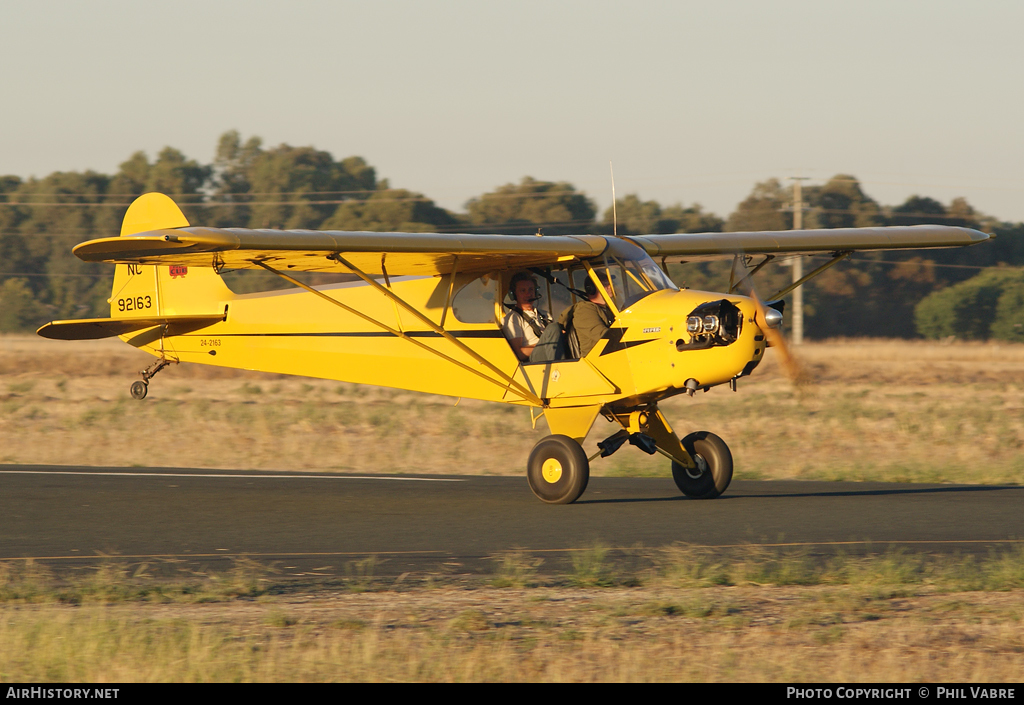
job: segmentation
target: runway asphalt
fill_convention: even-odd
[[[34,559],[57,569],[91,566],[112,556],[127,562],[165,563],[209,568],[229,567],[231,560],[244,555],[292,574],[313,573],[342,574],[360,560],[374,554],[376,575],[399,575],[407,571],[492,572],[494,555],[520,548],[544,557],[549,568],[565,563],[574,551],[598,545],[613,548],[658,548],[680,542],[722,548],[758,544],[774,550],[804,550],[813,554],[879,552],[894,547],[913,552],[981,553],[1024,544],[1024,487],[785,481],[737,481],[717,500],[687,500],[669,478],[593,478],[581,500],[569,506],[548,506],[534,498],[523,477],[355,475],[159,469],[85,468],[0,465],[0,559]]]

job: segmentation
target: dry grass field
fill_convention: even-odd
[[[537,559],[521,553],[496,556],[491,579],[374,580],[371,568],[358,577],[327,584],[293,585],[256,565],[242,563],[226,574],[155,581],[141,567],[128,570],[113,564],[77,578],[58,580],[33,565],[0,566],[0,682],[499,681],[896,682],[1020,682],[1024,674],[1024,554],[1018,551],[982,559],[927,558],[895,554],[866,558],[839,557],[824,565],[796,556],[777,557],[750,549],[727,557],[680,546],[654,556],[653,568],[632,572],[606,564],[599,547],[580,554],[568,575],[544,578],[536,574]]]
[[[128,386],[151,358],[116,341],[60,342],[25,336],[0,336],[0,463],[179,467],[443,474],[521,474],[533,443],[548,432],[543,420],[532,431],[527,410],[508,406],[325,381],[183,364],[166,369],[152,381],[149,398],[139,403],[128,396]],[[661,404],[678,431],[712,430],[731,446],[739,479],[785,478],[980,483],[1024,483],[1024,345],[851,340],[806,344],[798,350],[812,383],[794,389],[774,365],[773,350],[752,377],[740,380],[738,394],[721,387],[690,398],[681,395]],[[662,475],[668,472],[666,460],[626,447],[610,458],[592,463],[594,475]],[[589,454],[615,428],[600,418],[586,443]]]

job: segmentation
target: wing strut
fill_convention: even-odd
[[[364,273],[339,254],[335,254],[332,258],[350,270],[363,280],[410,313],[445,339],[504,380],[509,385],[514,388],[518,395],[540,406],[545,406],[542,400],[468,346],[461,342],[414,307],[407,303],[392,291],[382,286],[375,280]],[[477,371],[476,373],[488,379],[493,379]]]
[[[775,255],[768,254],[763,261],[758,264],[738,282],[731,285],[728,293],[733,293],[739,289],[744,283],[750,279],[767,264],[774,259]]]
[[[428,351],[457,366],[525,399],[539,406],[544,405],[540,398],[526,390],[484,360],[484,364],[496,371],[516,389],[510,389],[508,385],[441,352],[399,330],[393,328],[279,271],[259,260],[249,260],[254,264],[282,278],[296,286],[304,289],[362,319],[396,336]],[[483,360],[478,355],[445,331],[439,331],[445,338],[454,342],[456,346],[468,352],[474,359]],[[386,295],[393,296],[388,290],[383,288],[373,280],[368,281],[385,291]],[[357,275],[366,278],[363,274],[345,262]],[[394,297],[400,303],[408,307],[400,298]],[[436,328],[433,323],[427,320],[428,324]]]
[[[775,293],[769,300],[774,301],[779,299],[795,289],[802,284],[833,266],[843,259],[852,254],[852,251],[848,250],[833,253],[832,259],[812,271],[789,286]]]
[[[451,305],[454,286],[458,262],[458,255],[454,255],[453,258],[452,268],[449,277],[449,283],[445,307],[442,313],[440,325],[443,328],[448,311]]]

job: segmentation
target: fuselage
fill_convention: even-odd
[[[123,336],[124,340],[155,355],[186,362],[313,377],[461,397],[534,405],[458,346],[451,343],[376,288],[362,282],[316,288],[326,298],[302,289],[235,295],[225,287],[203,286],[203,301],[189,300],[190,278],[215,276],[212,271],[191,269],[172,278],[157,276],[161,314],[227,311],[224,320],[195,331],[168,329],[162,337]],[[389,281],[388,291],[443,328],[461,344],[533,392],[548,407],[610,404],[616,407],[655,401],[694,386],[708,387],[724,383],[748,370],[762,358],[765,344],[756,324],[753,303],[747,298],[690,290],[656,290],[620,311],[603,339],[584,359],[522,365],[500,330],[503,272],[432,277],[404,278]],[[703,344],[687,331],[687,316],[700,305],[725,299],[739,311],[729,334]]]

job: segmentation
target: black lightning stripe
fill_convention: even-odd
[[[603,336],[608,342],[600,354],[602,356],[654,341],[655,339],[650,339],[622,342],[625,332],[629,329],[625,328],[610,328]]]

